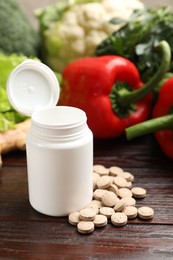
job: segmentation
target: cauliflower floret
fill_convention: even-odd
[[[78,24],[77,16],[75,12],[72,10],[73,11],[69,11],[65,13],[63,19],[65,24],[68,24],[70,26]]]
[[[90,30],[90,34],[89,32],[85,39],[86,49],[86,53],[85,51],[86,56],[88,56],[94,53],[95,49],[101,41],[102,42],[107,36],[107,34],[103,31],[96,30],[92,30],[91,32]]]
[[[76,6],[73,11],[76,12],[78,19],[78,21],[79,25],[86,29],[86,31],[90,30],[91,29],[101,29],[101,26],[103,17],[105,18],[107,15],[107,13],[104,7],[104,6],[99,3],[87,3],[89,4],[84,4],[80,6]]]
[[[85,35],[84,29],[81,26],[77,25],[73,25],[72,28],[69,28],[69,25],[65,23],[61,23],[59,27],[58,33],[60,37],[64,38],[62,39],[68,39],[66,40],[71,41],[77,39],[84,39]]]
[[[71,43],[70,47],[71,47],[74,52],[75,53],[81,56],[82,54],[86,52],[85,41],[84,43],[83,39],[79,40],[77,40]]]
[[[143,8],[143,4],[137,0],[101,0],[98,2],[89,2],[88,4],[86,0],[84,4],[77,4],[77,3],[69,7],[64,13],[61,19],[57,22],[52,23],[43,33],[43,38],[45,50],[44,51],[44,60],[53,70],[61,72],[66,65],[70,62],[78,58],[86,56],[90,56],[94,55],[94,51],[99,44],[113,32],[120,28],[120,25],[114,25],[108,22],[109,20],[115,17],[126,19],[130,16],[134,9],[138,9]]]

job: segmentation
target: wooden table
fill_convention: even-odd
[[[0,171],[0,259],[61,259],[80,260],[125,259],[145,259],[149,260],[162,259],[173,259],[173,161],[165,157],[160,150],[153,136],[147,136],[128,142],[122,136],[122,138],[105,141],[95,141],[94,148],[94,164],[103,164],[108,167],[115,165],[122,167],[126,170],[132,172],[135,176],[135,181],[134,185],[143,187],[147,189],[147,197],[137,202],[137,206],[146,205],[151,206],[155,211],[154,219],[149,221],[145,221],[137,219],[129,221],[126,226],[119,228],[113,226],[109,223],[105,228],[98,228],[90,235],[80,235],[73,226],[69,225],[66,217],[62,218],[50,217],[38,213],[29,205],[28,198],[26,160],[24,152],[16,152],[4,156],[4,163],[3,167]]]

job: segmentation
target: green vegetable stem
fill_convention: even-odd
[[[157,86],[160,80],[165,74],[169,68],[171,59],[171,53],[169,44],[165,41],[161,41],[158,45],[156,49],[162,54],[162,59],[161,64],[156,74],[141,88],[135,91],[129,92],[128,91],[123,89],[121,94],[121,91],[119,91],[119,95],[118,100],[121,105],[127,106],[133,102],[134,103],[135,103],[140,100],[147,95],[150,91],[154,89],[155,86]]]
[[[142,123],[138,124],[128,128],[125,130],[127,139],[130,140],[131,140],[137,137],[141,137],[140,136],[152,133],[156,131],[163,130],[172,129],[173,123],[173,116],[171,113],[170,115],[159,117],[160,118],[151,119]]]

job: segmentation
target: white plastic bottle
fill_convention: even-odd
[[[71,212],[80,210],[92,200],[92,177],[93,155],[93,137],[92,133],[88,127],[86,122],[87,120],[85,112],[77,108],[64,106],[55,106],[59,96],[58,87],[58,83],[52,71],[46,66],[39,62],[29,60],[18,66],[12,73],[9,78],[7,86],[7,92],[12,105],[20,112],[27,115],[32,115],[31,122],[31,127],[27,136],[26,144],[29,197],[30,202],[33,208],[42,213],[52,216],[63,216],[67,215]],[[49,93],[51,88],[51,94]]]

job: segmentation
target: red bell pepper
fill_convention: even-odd
[[[159,95],[158,100],[154,107],[153,112],[153,118],[154,118],[140,124],[130,127],[126,129],[126,135],[129,140],[141,135],[148,134],[154,132],[155,132],[155,136],[161,148],[165,154],[169,157],[173,159],[173,77],[171,77],[171,78],[167,80],[161,88]]]
[[[67,66],[62,73],[62,89],[59,104],[77,107],[82,109],[86,112],[88,120],[88,124],[93,133],[96,138],[110,138],[118,136],[124,133],[125,129],[130,126],[146,120],[149,116],[151,108],[151,97],[147,95],[158,83],[168,69],[171,57],[169,45],[163,40],[158,46],[162,53],[162,62],[158,71],[150,81],[144,86],[140,79],[140,76],[137,69],[133,63],[123,57],[115,56],[108,56],[84,58],[78,59]]]

